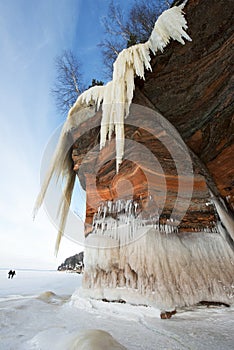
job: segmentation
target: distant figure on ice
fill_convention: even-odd
[[[10,270],[8,273],[8,278],[11,278],[12,279],[16,273],[15,271]]]

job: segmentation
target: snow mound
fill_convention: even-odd
[[[78,334],[65,349],[74,350],[107,350],[125,350],[127,349],[123,346],[112,337],[112,335],[105,331],[96,329],[92,329],[88,330],[85,330],[78,333]]]
[[[60,304],[65,302],[66,300],[66,298],[64,298],[55,294],[54,292],[50,291],[46,291],[42,293],[37,297],[37,299],[42,301],[46,303],[53,304]]]
[[[57,295],[53,292],[51,291],[47,291],[42,293],[38,296],[38,299],[46,301],[56,296]]]

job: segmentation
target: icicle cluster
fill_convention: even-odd
[[[107,236],[117,241],[120,246],[127,244],[131,242],[141,236],[145,232],[144,228],[155,227],[158,223],[159,217],[156,212],[154,218],[151,217],[147,219],[143,218],[140,209],[139,203],[132,200],[117,200],[116,202],[108,201],[101,204],[98,209],[97,213],[94,214],[93,220],[92,235],[94,234],[100,236]]]
[[[98,110],[102,102],[102,110],[101,133],[100,148],[104,147],[106,142],[107,138],[111,138],[113,132],[115,132],[116,140],[116,168],[117,172],[122,161],[124,150],[124,120],[128,115],[134,92],[134,77],[137,76],[144,79],[144,75],[145,69],[151,70],[150,59],[150,51],[155,55],[158,50],[163,51],[171,39],[175,40],[185,45],[183,38],[191,41],[191,39],[185,31],[187,28],[187,23],[182,12],[185,2],[182,5],[174,7],[163,12],[156,22],[149,40],[145,43],[136,45],[122,51],[117,58],[113,67],[113,79],[105,86],[95,86],[89,89],[79,96],[75,104],[69,113],[70,118],[77,109],[83,106],[87,106],[91,104],[95,104]]]
[[[117,241],[118,246],[122,246],[130,243],[139,238],[143,234],[150,229],[154,229],[158,232],[165,233],[165,234],[178,233],[178,226],[177,221],[172,218],[165,223],[160,223],[159,217],[160,219],[159,211],[155,209],[155,213],[150,215],[146,219],[146,215],[142,215],[142,210],[139,202],[133,201],[132,199],[128,200],[123,200],[102,202],[97,211],[93,217],[92,229],[91,233],[100,237],[109,237]],[[198,227],[195,229],[191,228],[190,232],[218,233],[218,229],[215,222],[212,222],[210,227]]]

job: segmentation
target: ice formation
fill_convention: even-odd
[[[232,244],[234,250],[234,220],[232,216],[227,210],[222,202],[217,200],[217,199],[212,193],[212,200],[216,208],[216,209],[221,221],[232,241]]]
[[[187,24],[183,14],[183,9],[187,1],[185,1],[179,6],[175,6],[165,11],[161,14],[156,22],[149,40],[145,43],[136,45],[122,51],[117,58],[114,64],[113,79],[104,86],[96,86],[92,87],[79,96],[73,107],[69,111],[67,119],[65,123],[49,170],[42,186],[41,191],[37,199],[34,210],[34,217],[42,203],[49,185],[54,176],[57,180],[61,175],[64,185],[64,191],[59,208],[60,225],[55,250],[57,254],[62,235],[65,227],[75,181],[75,174],[72,168],[72,163],[69,152],[69,143],[67,139],[67,132],[73,127],[77,127],[81,121],[86,119],[91,116],[102,106],[101,132],[100,149],[105,145],[107,138],[111,138],[113,132],[115,132],[116,138],[116,168],[118,172],[124,153],[124,120],[128,115],[134,92],[134,77],[138,76],[144,79],[144,69],[151,70],[150,59],[150,51],[154,54],[159,50],[162,52],[171,39],[176,40],[182,44],[185,43],[183,39],[192,40],[186,32]],[[76,119],[76,115],[79,110],[79,120]]]
[[[122,246],[131,243],[139,238],[147,231],[151,228],[166,234],[178,233],[178,225],[177,220],[171,218],[167,220],[167,223],[160,223],[160,214],[158,209],[154,208],[154,213],[146,217],[145,212],[142,216],[142,211],[138,202],[131,199],[127,200],[119,199],[116,201],[106,201],[101,203],[93,217],[92,230],[91,229],[92,235],[96,235],[99,237],[108,237],[118,241],[118,246]],[[212,227],[207,227],[197,228],[192,232],[218,233],[218,229],[214,222]]]
[[[152,70],[150,63],[151,58],[150,53],[156,54],[158,50],[163,51],[171,39],[175,40],[185,45],[184,39],[191,41],[191,39],[185,31],[188,27],[182,11],[186,2],[179,6],[175,6],[163,12],[159,17],[155,24],[154,28],[148,41],[144,43],[138,44],[122,51],[118,56],[113,67],[113,79],[105,86],[95,86],[89,89],[79,96],[76,102],[69,112],[68,118],[72,118],[72,114],[83,106],[88,106],[94,103],[98,110],[102,102],[102,112],[101,131],[100,148],[104,147],[107,139],[111,137],[114,131],[116,138],[116,168],[117,172],[122,161],[124,150],[124,120],[128,115],[134,92],[134,78],[137,76],[144,79],[144,75],[145,69]]]
[[[87,244],[85,252],[85,269],[83,279],[83,288],[80,292],[81,296],[89,297],[97,299],[118,300],[124,300],[130,303],[151,305],[161,310],[168,310],[188,305],[194,305],[202,300],[217,301],[232,304],[234,299],[234,270],[233,251],[219,233],[196,232],[180,235],[169,235],[154,228],[149,228],[143,235],[139,234],[136,240],[130,244],[120,246],[122,230],[115,238],[108,232],[104,234],[90,234],[87,238]]]
[[[157,212],[147,218],[142,217],[139,208],[139,203],[132,200],[117,200],[116,202],[108,201],[102,203],[93,218],[93,229],[86,239],[83,285],[80,295],[97,299],[118,300],[124,300],[130,303],[151,305],[162,310],[168,310],[184,306],[193,305],[203,300],[216,301],[232,304],[234,299],[234,264],[232,247],[223,238],[218,227],[197,229],[196,231],[182,234],[178,234],[177,227],[172,219],[163,225],[159,223],[159,217]]]

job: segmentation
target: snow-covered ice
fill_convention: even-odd
[[[0,275],[0,350],[66,350],[71,349],[71,343],[81,331],[96,329],[108,332],[120,343],[129,350],[182,349],[204,350],[217,349],[232,349],[234,342],[233,330],[234,326],[234,308],[217,307],[213,308],[202,307],[182,309],[172,318],[168,320],[160,320],[159,311],[150,307],[135,306],[127,304],[109,303],[80,297],[78,292],[73,293],[76,288],[81,288],[82,276],[77,274],[53,271],[16,271],[17,275],[12,279],[7,279],[7,270],[1,270]]]

